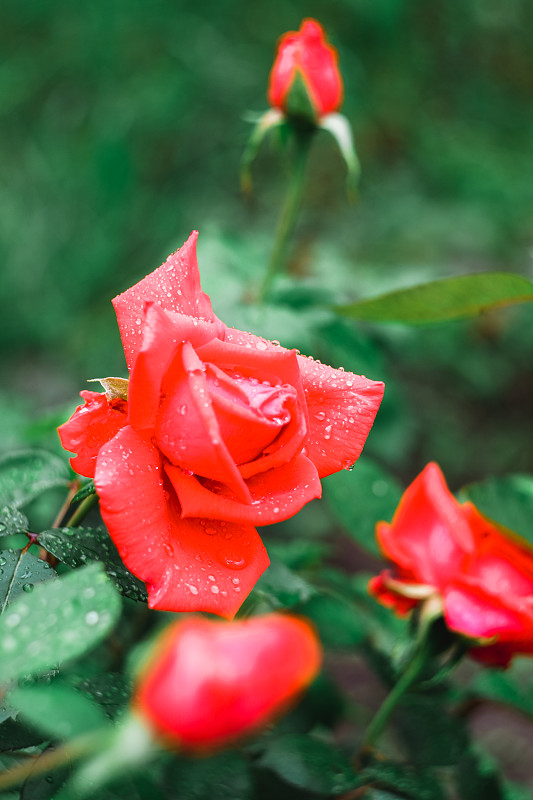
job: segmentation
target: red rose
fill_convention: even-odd
[[[317,118],[335,111],[341,106],[343,98],[343,83],[338,67],[338,55],[336,49],[327,43],[321,24],[312,19],[305,19],[298,32],[287,32],[279,40],[276,58],[269,77],[268,100],[271,106],[286,112],[288,99],[297,76],[301,77]]]
[[[447,627],[460,634],[481,641],[470,652],[477,660],[505,667],[515,653],[533,653],[533,548],[514,534],[506,535],[498,525],[484,517],[471,502],[459,503],[449,491],[439,467],[431,462],[406,490],[390,524],[378,523],[376,533],[383,554],[393,562],[393,568],[370,581],[369,590],[384,604],[404,615],[429,595],[440,595]]]
[[[316,676],[321,664],[321,648],[315,634],[306,621],[278,613],[243,621],[227,623],[191,618],[172,625],[166,631],[138,682],[134,702],[135,711],[149,723],[158,736],[187,749],[202,749],[219,747],[262,726],[282,711]]]
[[[147,584],[150,608],[179,611],[201,610],[232,617],[270,562],[255,527],[293,517],[307,502],[321,495],[320,478],[350,465],[360,454],[383,396],[383,384],[331,368],[253,335],[226,327],[213,313],[209,299],[200,289],[195,233],[159,269],[113,300],[130,373],[127,402],[106,399],[106,394],[83,393],[86,403],[58,430],[64,447],[79,454],[70,462],[79,473],[95,479],[103,518],[126,566]]]

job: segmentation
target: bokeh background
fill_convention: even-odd
[[[420,328],[361,325],[335,321],[325,308],[328,301],[346,301],[431,279],[483,270],[510,270],[530,276],[533,232],[533,96],[532,5],[526,0],[464,0],[460,5],[443,0],[309,0],[203,0],[92,0],[89,4],[62,0],[4,0],[0,34],[0,144],[2,159],[0,190],[0,431],[4,450],[30,443],[57,448],[54,426],[70,413],[87,378],[126,372],[110,298],[156,267],[196,228],[200,230],[199,258],[203,282],[221,318],[387,383],[387,395],[366,452],[406,482],[432,457],[441,463],[453,486],[485,476],[533,469],[530,425],[532,312],[526,305],[495,312],[477,320]],[[239,162],[251,127],[250,116],[266,110],[266,80],[279,34],[298,27],[304,15],[319,18],[338,50],[347,93],[343,111],[351,121],[363,170],[358,203],[350,206],[344,191],[344,165],[327,133],[317,136],[309,165],[307,193],[292,252],[291,274],[268,309],[245,302],[265,270],[277,214],[287,178],[287,157],[266,143],[254,166],[254,196],[244,199],[239,188]]]

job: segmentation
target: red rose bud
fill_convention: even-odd
[[[174,611],[205,611],[232,618],[270,562],[256,528],[290,518],[321,492],[320,479],[352,464],[361,453],[383,396],[384,384],[328,366],[249,333],[229,328],[214,315],[209,298],[201,289],[194,234],[162,266],[113,300],[130,375],[126,400],[92,392],[81,393],[86,403],[58,430],[64,447],[78,455],[71,462],[78,473],[95,479],[102,517],[127,567],[147,585],[150,608]]]
[[[315,677],[321,665],[321,648],[313,629],[302,619],[275,613],[238,622],[226,623],[197,618],[190,618],[172,625],[163,634],[150,661],[139,679],[134,700],[134,709],[167,744],[175,744],[186,749],[210,749],[222,747],[228,743],[263,726],[281,713]]]
[[[375,531],[382,551],[394,566],[369,582],[369,590],[380,602],[404,615],[431,596],[440,599],[446,623],[451,630],[477,641],[469,653],[479,661],[505,667],[515,654],[533,654],[533,550],[526,542],[483,516],[471,502],[459,503],[449,491],[439,467],[431,462],[406,490],[390,524],[379,522]]]
[[[287,32],[279,40],[276,57],[269,77],[268,100],[271,106],[281,110],[288,115],[310,117],[314,122],[318,118],[338,110],[343,101],[343,83],[338,67],[338,55],[336,50],[328,44],[321,25],[313,19],[305,19],[302,24],[299,32]]]

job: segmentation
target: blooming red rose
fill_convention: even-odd
[[[332,368],[253,335],[226,327],[213,313],[209,299],[200,289],[195,233],[159,269],[113,300],[130,373],[127,402],[88,392],[81,394],[87,402],[58,430],[64,447],[79,455],[70,462],[79,473],[94,478],[103,518],[126,566],[147,584],[151,608],[180,611],[201,610],[232,617],[270,562],[255,527],[290,518],[321,492],[320,478],[350,465],[360,454],[383,396],[383,384]]]
[[[370,581],[369,590],[385,605],[404,615],[431,594],[440,596],[447,625],[453,631],[481,642],[469,652],[479,661],[506,666],[515,653],[533,653],[533,549],[524,541],[483,516],[471,502],[459,503],[449,491],[439,467],[431,462],[406,490],[390,524],[379,522],[375,532],[384,555],[393,562],[393,569],[382,573]]]
[[[317,118],[335,111],[341,106],[343,98],[343,83],[338,67],[338,55],[336,50],[328,44],[321,25],[313,19],[305,19],[298,32],[291,31],[284,34],[279,41],[276,57],[269,77],[268,100],[271,106],[286,112],[289,96],[298,76],[303,82]]]
[[[149,723],[159,737],[188,749],[210,749],[219,747],[262,726],[282,711],[316,677],[321,661],[321,648],[314,632],[305,620],[281,614],[270,614],[243,621],[227,623],[192,618],[173,624],[166,631],[138,682],[134,702],[135,711]]]

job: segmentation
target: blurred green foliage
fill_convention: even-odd
[[[200,230],[199,260],[205,286],[220,317],[236,325],[243,317],[252,329],[388,383],[386,399],[367,449],[407,480],[430,458],[439,459],[452,482],[483,477],[487,473],[532,469],[526,431],[530,390],[531,308],[506,309],[475,322],[445,324],[422,330],[336,323],[294,292],[300,284],[319,297],[327,290],[335,302],[346,302],[422,281],[487,269],[531,274],[530,251],[533,232],[533,104],[532,5],[525,0],[466,0],[458,6],[445,0],[309,0],[229,0],[198,3],[163,0],[98,0],[85,4],[54,0],[5,0],[0,35],[0,147],[3,153],[0,198],[0,346],[1,358],[0,434],[6,448],[28,442],[57,447],[52,428],[67,415],[87,377],[126,372],[110,298],[159,265],[196,227]],[[239,191],[239,163],[251,126],[245,115],[266,109],[265,91],[276,39],[284,30],[297,28],[305,15],[320,19],[338,50],[347,93],[343,110],[352,123],[363,171],[358,204],[350,207],[344,193],[344,165],[331,139],[322,133],[313,145],[304,209],[294,243],[287,291],[268,313],[240,303],[263,275],[287,175],[287,158],[266,144],[254,165],[254,196],[246,201]]]

